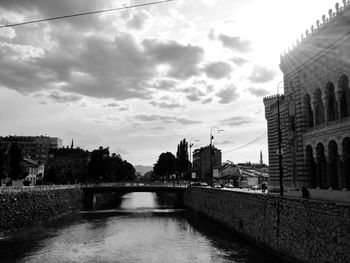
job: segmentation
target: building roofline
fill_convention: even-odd
[[[316,34],[325,30],[331,24],[338,19],[345,13],[349,11],[350,11],[350,0],[342,0],[343,4],[341,7],[339,3],[335,3],[335,11],[334,13],[332,9],[329,9],[328,13],[328,17],[325,15],[322,16],[322,22],[319,20],[316,21],[316,26],[314,25],[311,26],[310,31],[308,30],[305,31],[305,35],[303,34],[302,33],[300,39],[297,39],[295,43],[291,45],[293,46],[287,50],[289,51],[284,51],[280,56],[281,63],[282,62],[288,57],[304,43],[311,39],[315,37]]]

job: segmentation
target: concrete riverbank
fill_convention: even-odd
[[[290,198],[268,195],[228,191],[216,189],[193,187],[185,191],[184,203],[187,207],[207,216],[226,226],[233,231],[249,239],[255,243],[290,259],[302,262],[350,262],[350,205],[295,198]]]

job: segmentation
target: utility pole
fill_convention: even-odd
[[[213,148],[212,141],[214,138],[212,134],[212,131],[214,128],[217,129],[218,133],[222,131],[225,131],[223,130],[222,130],[217,127],[212,127],[210,131],[210,146],[209,144],[210,148],[210,183],[212,188],[213,186],[213,171],[214,155],[214,150]]]

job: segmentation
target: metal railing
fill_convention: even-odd
[[[101,187],[105,188],[122,187],[142,187],[140,188],[158,187],[185,188],[190,184],[186,182],[168,182],[164,183],[158,182],[119,182],[115,183],[93,183],[85,184],[63,185],[51,185],[29,186],[0,186],[0,192],[10,192],[31,191],[54,190],[64,189],[85,188],[92,188]]]

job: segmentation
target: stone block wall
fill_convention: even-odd
[[[225,225],[234,231],[248,238],[257,244],[269,249],[294,261],[319,263],[324,262],[350,262],[350,205],[295,198],[291,198],[268,195],[237,192],[216,189],[191,187],[185,192],[184,201],[186,206],[211,218]]]
[[[81,189],[77,188],[57,189],[43,189],[16,191],[8,191],[0,192],[0,237],[27,226],[34,225],[50,219],[80,210],[82,203],[83,194]]]

